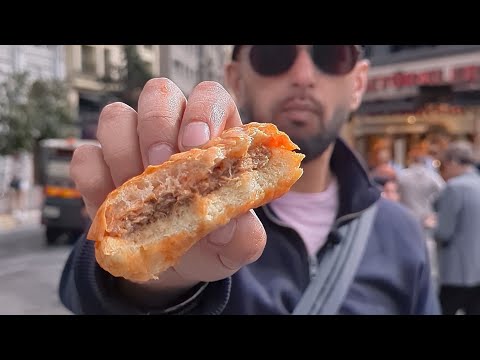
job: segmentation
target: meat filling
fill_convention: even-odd
[[[188,204],[196,195],[205,196],[225,185],[247,171],[258,170],[264,167],[268,162],[271,155],[270,149],[263,146],[259,146],[249,151],[246,156],[236,160],[225,159],[212,169],[208,177],[198,182],[191,184],[189,188],[177,188],[167,193],[160,185],[154,189],[153,195],[149,201],[144,203],[137,211],[129,212],[126,216],[119,215],[125,220],[120,222],[120,229],[112,229],[113,232],[130,233],[161,218],[169,216],[174,207]]]

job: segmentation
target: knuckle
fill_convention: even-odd
[[[139,127],[150,123],[154,123],[159,126],[164,126],[165,124],[169,124],[173,121],[173,117],[171,113],[167,110],[157,109],[153,109],[144,113],[139,123]]]
[[[96,189],[102,180],[101,175],[93,175],[85,170],[89,168],[91,162],[95,161],[100,151],[101,154],[101,149],[93,145],[83,145],[74,151],[70,165],[70,175],[78,189],[83,194],[88,194],[92,189]]]
[[[124,161],[131,160],[134,156],[132,149],[124,145],[118,144],[117,143],[118,146],[111,149],[107,153],[107,151],[104,152],[103,157],[106,163],[110,165],[111,167],[114,163],[115,165],[117,161],[123,162]],[[125,162],[120,165],[125,166]]]
[[[102,189],[102,185],[103,179],[99,176],[96,175],[90,176],[79,175],[76,179],[75,183],[79,192],[84,196],[88,198],[95,194]]]

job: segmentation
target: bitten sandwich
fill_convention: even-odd
[[[267,123],[252,123],[229,129],[200,148],[173,155],[169,160],[158,166],[150,166],[141,174],[131,179],[110,193],[98,210],[86,238],[95,241],[95,256],[99,265],[113,275],[135,281],[145,281],[158,278],[159,274],[175,264],[195,243],[212,231],[228,223],[232,219],[285,194],[302,175],[301,162],[304,156],[286,134],[278,130],[275,125]]]

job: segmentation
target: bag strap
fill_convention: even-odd
[[[376,203],[364,211],[359,217],[338,229],[341,238],[340,242],[331,248],[327,249],[317,269],[316,276],[310,283],[302,297],[293,312],[294,315],[331,315],[337,313],[342,303],[351,284],[364,253],[372,225],[374,221],[377,207]]]

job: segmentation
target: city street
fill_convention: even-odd
[[[58,285],[62,268],[70,250],[69,246],[60,246],[46,247],[42,227],[36,224],[31,224],[6,232],[0,232],[0,315],[44,315],[71,314],[59,301],[58,292]]]

